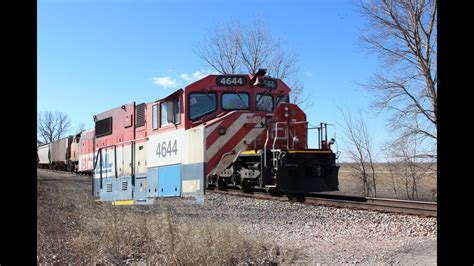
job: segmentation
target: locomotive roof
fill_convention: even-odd
[[[270,81],[276,82],[276,88],[270,88],[268,87],[255,85],[255,81],[257,76],[252,74],[211,74],[203,78],[187,85],[185,88],[186,91],[191,90],[195,88],[215,88],[222,87],[226,88],[235,86],[243,88],[246,87],[274,89],[278,91],[283,90],[290,93],[291,89],[281,79],[270,77],[272,76],[259,76],[265,80]],[[223,84],[219,81],[223,78],[228,80],[235,78],[244,78],[245,82],[243,85],[239,84],[232,84],[232,79],[230,84]]]
[[[236,87],[242,89],[260,88],[267,89],[272,89],[262,86],[254,85],[255,81],[256,75],[248,74],[210,74],[185,86],[184,88],[185,89],[181,88],[166,96],[157,100],[151,102],[158,102],[163,101],[176,95],[183,92],[196,91],[205,89],[210,90],[221,88],[225,88]],[[292,90],[280,79],[275,78],[268,76],[261,76],[267,80],[272,80],[276,82],[276,86],[274,90],[280,93],[288,93]],[[218,80],[222,78],[230,78],[228,79],[237,78],[245,78],[245,85],[238,86],[238,84],[224,85],[218,84]]]
[[[256,74],[211,74],[185,86],[185,87],[177,90],[163,98],[146,103],[146,104],[165,100],[171,98],[175,95],[183,92],[200,91],[207,91],[218,90],[220,91],[228,89],[234,91],[237,89],[249,92],[255,90],[262,92],[265,91],[273,91],[281,95],[290,93],[291,89],[280,79],[263,75],[258,73]],[[132,103],[125,104],[120,107],[115,107],[97,114],[94,116],[98,121],[109,116],[113,112],[119,108],[124,109],[125,106],[132,106],[136,104],[135,102],[130,102]],[[262,83],[256,85],[257,77]]]

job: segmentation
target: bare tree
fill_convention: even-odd
[[[362,182],[364,195],[367,196],[371,195],[375,197],[377,194],[377,187],[376,183],[377,179],[377,175],[375,169],[375,159],[372,141],[372,137],[369,132],[361,111],[359,111],[358,116],[354,116],[348,112],[346,113],[340,109],[344,119],[344,124],[340,125],[343,128],[346,146],[346,151],[349,157],[350,163],[348,164],[355,176],[359,178]]]
[[[429,173],[435,170],[433,167],[434,163],[415,156],[418,151],[417,137],[402,138],[399,141],[386,145],[385,149],[387,156],[388,165],[393,179],[393,185],[398,187],[398,190],[404,191],[407,198],[411,200],[419,200],[420,181],[423,177],[427,177]]]
[[[437,125],[437,67],[436,63],[437,45],[437,4],[435,0],[370,0],[357,2],[361,12],[367,19],[369,24],[366,32],[363,33],[362,38],[368,49],[378,55],[382,63],[381,68],[365,86],[377,96],[373,105],[381,110],[388,110],[393,114],[389,122],[391,130],[400,133],[397,141],[402,141],[406,138],[413,137],[418,139],[419,148],[414,156],[420,158],[429,158],[436,159]]]
[[[37,128],[38,126],[38,143],[44,144],[46,143],[50,143],[63,137],[67,133],[71,126],[71,122],[67,115],[63,113],[59,112],[51,112],[47,111],[45,112],[40,112],[38,115]]]
[[[204,40],[195,47],[195,53],[205,62],[221,74],[231,74],[240,73],[242,65],[240,61],[240,50],[242,39],[242,35],[240,29],[240,22],[235,20],[231,20],[224,24],[217,24],[204,36]]]
[[[304,88],[299,77],[299,69],[296,55],[290,51],[284,48],[284,42],[280,39],[273,38],[268,31],[262,19],[257,17],[250,26],[241,26],[240,21],[231,19],[228,23],[222,24],[216,24],[204,37],[203,41],[198,44],[195,48],[195,53],[206,63],[218,72],[222,74],[236,74],[244,72],[253,74],[257,72],[259,68],[266,68],[269,76],[285,80],[292,90],[291,97],[293,103],[298,104],[307,101],[302,95]]]

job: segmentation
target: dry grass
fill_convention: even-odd
[[[272,264],[276,262],[284,262],[292,254],[281,250],[276,246],[265,244],[257,239],[241,235],[236,223],[223,223],[201,219],[189,219],[185,222],[174,218],[172,208],[163,202],[152,211],[142,206],[113,206],[109,203],[94,201],[88,190],[90,188],[87,180],[83,180],[83,185],[79,181],[63,180],[38,180],[37,259],[38,264],[60,263],[83,264],[126,264],[130,263],[163,264],[178,264],[182,265],[195,264],[209,264],[213,265],[250,263],[265,264]]]
[[[406,185],[405,179],[399,174],[391,172],[389,168],[386,164],[376,164],[377,181],[377,197],[381,197],[411,200],[409,196],[410,192]],[[361,180],[360,180],[346,163],[342,163],[339,174],[339,187],[340,191],[332,194],[338,194],[363,196],[363,185]],[[437,176],[435,171],[427,171],[426,174],[420,174],[418,181],[418,195],[416,200],[427,201],[437,201]]]

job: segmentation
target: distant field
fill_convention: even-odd
[[[377,182],[376,180],[377,188],[377,197],[381,197],[401,199],[409,199],[407,195],[407,189],[405,181],[398,173],[391,173],[389,167],[385,164],[376,164]],[[341,167],[339,171],[339,192],[331,192],[331,194],[341,194],[359,196],[363,196],[362,182],[358,177],[354,176],[354,172],[348,163],[340,163]],[[418,196],[418,200],[425,201],[436,201],[437,180],[436,167],[435,165],[434,169],[425,173],[420,173],[420,177],[417,181]]]

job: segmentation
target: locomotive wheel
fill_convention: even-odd
[[[241,191],[245,193],[249,193],[251,190],[251,183],[249,181],[243,180],[240,185],[240,187]]]
[[[219,178],[217,180],[217,188],[220,190],[225,190],[226,186],[226,184],[224,180],[225,179]]]
[[[267,192],[272,196],[276,195],[280,193],[279,189],[275,187],[271,187],[267,189]]]

